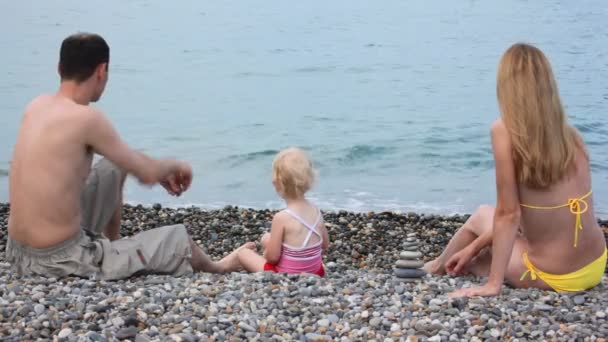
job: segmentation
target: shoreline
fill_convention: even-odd
[[[490,298],[450,299],[446,295],[454,289],[478,284],[481,280],[471,277],[458,278],[427,276],[417,283],[406,283],[393,276],[392,269],[407,233],[416,233],[421,243],[420,249],[426,261],[438,255],[453,233],[467,219],[466,215],[445,216],[435,215],[354,212],[324,212],[332,242],[324,258],[328,273],[324,279],[309,275],[253,274],[238,272],[222,275],[199,273],[179,278],[169,276],[151,275],[110,282],[69,277],[62,279],[35,277],[18,278],[11,273],[2,253],[0,259],[0,339],[17,340],[58,337],[59,341],[75,341],[82,337],[95,341],[123,339],[185,341],[263,340],[338,341],[380,340],[403,341],[470,341],[515,339],[564,341],[588,337],[608,336],[608,302],[606,280],[592,290],[577,294],[562,294],[534,289],[520,290],[504,286],[500,296]],[[164,225],[182,223],[213,258],[221,257],[247,241],[256,241],[267,230],[274,211],[230,207],[213,211],[205,211],[198,208],[175,209],[126,205],[123,212],[123,236]],[[8,204],[0,204],[0,249],[5,247]]]

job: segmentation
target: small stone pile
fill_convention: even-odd
[[[425,263],[422,260],[422,254],[419,250],[419,244],[415,233],[411,233],[407,235],[405,244],[403,246],[403,250],[400,254],[400,258],[396,263],[396,267],[394,270],[396,277],[405,282],[416,282],[426,275],[425,271],[421,269]]]

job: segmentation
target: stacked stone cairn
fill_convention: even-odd
[[[422,259],[422,255],[419,250],[419,245],[416,234],[412,233],[407,235],[403,250],[400,254],[399,259],[396,263],[396,266],[394,270],[395,276],[399,279],[405,282],[416,282],[426,275],[426,272],[421,268],[425,265]]]

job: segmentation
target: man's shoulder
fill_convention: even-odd
[[[52,95],[46,94],[42,94],[31,100],[26,106],[25,113],[51,112],[54,114],[72,116],[70,115],[89,116],[94,116],[100,112],[96,109],[86,105],[81,105],[69,100]]]

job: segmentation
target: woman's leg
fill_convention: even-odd
[[[251,272],[264,272],[264,266],[266,263],[266,259],[262,256],[258,254],[255,250],[249,249],[241,249],[238,253],[238,259],[240,264],[246,271]]]
[[[481,235],[485,232],[492,229],[493,225],[493,220],[495,208],[488,205],[482,205],[475,212],[454,235],[440,256],[434,260],[426,263],[424,268],[428,273],[442,275],[446,274],[445,265],[452,256],[470,244]]]
[[[543,281],[539,278],[532,280],[529,275],[524,280],[520,280],[521,276],[528,270],[523,260],[522,254],[529,250],[527,242],[521,235],[518,235],[513,246],[512,253],[505,275],[505,282],[511,286],[517,288],[528,288],[533,287],[548,290],[552,289]],[[468,269],[470,273],[478,277],[486,277],[490,274],[492,258],[491,247],[487,247],[475,258],[471,262]]]

